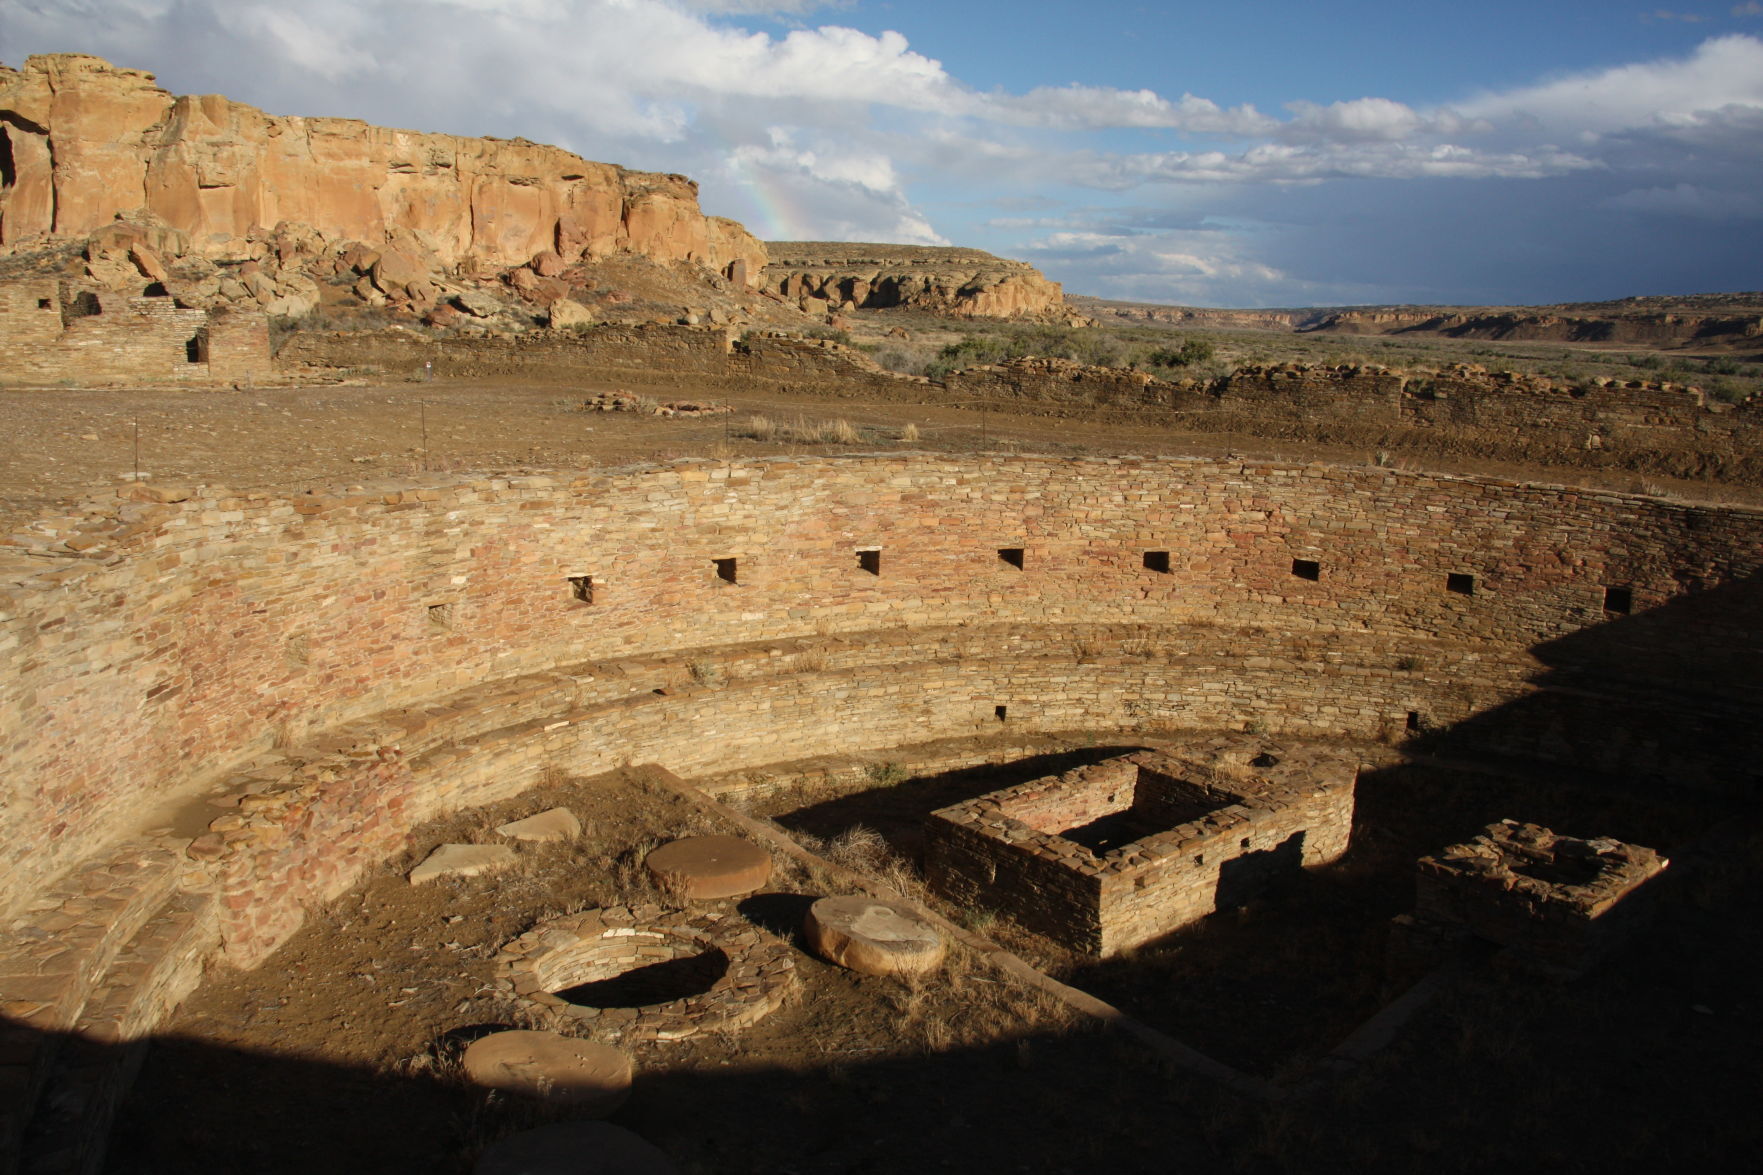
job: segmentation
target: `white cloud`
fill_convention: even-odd
[[[1462,112],[1504,128],[1538,128],[1546,135],[1567,131],[1595,135],[1654,125],[1666,125],[1727,107],[1763,107],[1763,42],[1749,35],[1735,34],[1704,41],[1688,58],[1660,60],[1571,75],[1539,85],[1479,97],[1458,105]]]

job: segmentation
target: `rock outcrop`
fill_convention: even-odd
[[[762,287],[808,310],[884,309],[902,307],[951,316],[1069,320],[1073,314],[1065,306],[1061,286],[1047,279],[1030,265],[974,249],[835,242],[765,242],[770,259],[761,276]]]
[[[468,271],[526,265],[550,253],[557,268],[624,252],[662,262],[693,261],[743,282],[766,264],[765,247],[736,222],[702,214],[694,182],[682,176],[630,171],[541,144],[388,129],[349,119],[273,116],[218,95],[175,96],[157,86],[151,73],[117,67],[97,57],[68,54],[30,57],[20,71],[0,67],[0,244],[13,245],[36,238],[85,236],[121,218],[183,233],[192,252],[214,259],[244,259],[247,240],[281,224],[306,226],[326,241],[355,241],[381,253],[371,279],[380,288],[425,280],[429,264]]]

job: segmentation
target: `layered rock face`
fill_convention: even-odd
[[[1031,266],[974,249],[833,242],[765,242],[770,259],[762,275],[762,287],[810,309],[877,309],[901,307],[960,317],[1033,318],[1069,318],[1060,284],[1048,280]]]
[[[561,264],[631,251],[658,261],[695,261],[745,282],[767,262],[764,246],[736,222],[701,214],[694,182],[677,175],[635,172],[536,143],[395,130],[346,119],[273,116],[218,95],[176,97],[156,85],[152,75],[81,55],[32,56],[21,70],[0,69],[0,245],[38,237],[86,235],[121,217],[153,221],[187,235],[191,250],[207,257],[232,257],[252,230],[288,223],[309,226],[324,238],[380,244],[395,238],[413,239],[440,265],[489,268],[523,265],[552,252]]]

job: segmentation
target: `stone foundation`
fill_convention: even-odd
[[[1504,946],[1508,959],[1530,969],[1566,977],[1582,975],[1633,935],[1646,918],[1651,904],[1640,891],[1669,865],[1654,850],[1605,838],[1587,840],[1559,835],[1537,825],[1507,820],[1489,826],[1473,840],[1419,860],[1415,917],[1399,930],[1438,939],[1467,935]]]
[[[1346,851],[1351,828],[1356,762],[1328,749],[1260,740],[1221,740],[1179,755],[1144,751],[995,792],[932,813],[926,825],[926,870],[932,890],[961,905],[990,908],[1076,952],[1104,958],[1169,933],[1214,911],[1240,904],[1289,871],[1333,861]]]

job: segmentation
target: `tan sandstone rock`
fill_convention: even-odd
[[[629,1096],[634,1066],[630,1055],[611,1045],[566,1037],[552,1032],[519,1030],[494,1033],[470,1044],[461,1060],[468,1078],[479,1086],[569,1106],[585,1116],[604,1117],[619,1108]]]
[[[447,876],[473,876],[505,868],[514,863],[516,856],[512,847],[501,845],[445,844],[438,847],[408,875],[411,884],[421,884]]]
[[[810,908],[803,927],[810,946],[825,959],[852,970],[871,975],[922,974],[940,967],[947,950],[941,934],[907,907],[860,895],[820,898]]]
[[[556,248],[565,262],[630,250],[663,262],[695,261],[725,273],[738,261],[755,276],[766,262],[765,247],[737,223],[702,215],[694,182],[681,176],[629,171],[541,144],[395,130],[346,119],[273,116],[218,95],[175,96],[157,86],[152,75],[83,54],[31,56],[19,70],[0,67],[0,111],[11,145],[13,181],[0,195],[0,245],[44,235],[80,236],[139,213],[189,235],[192,248],[211,256],[227,256],[259,226],[304,225],[272,249],[284,262],[311,249],[315,239],[358,241],[371,248],[403,231],[422,235],[440,265],[450,268],[472,259],[506,268]]]
[[[557,842],[574,839],[582,834],[582,826],[578,818],[568,808],[558,807],[498,827],[495,831],[499,834],[517,840],[539,843]]]
[[[676,895],[689,900],[715,899],[743,895],[755,891],[769,880],[773,866],[769,854],[756,844],[735,836],[718,835],[685,838],[671,842],[651,852],[644,863],[659,886]]]

